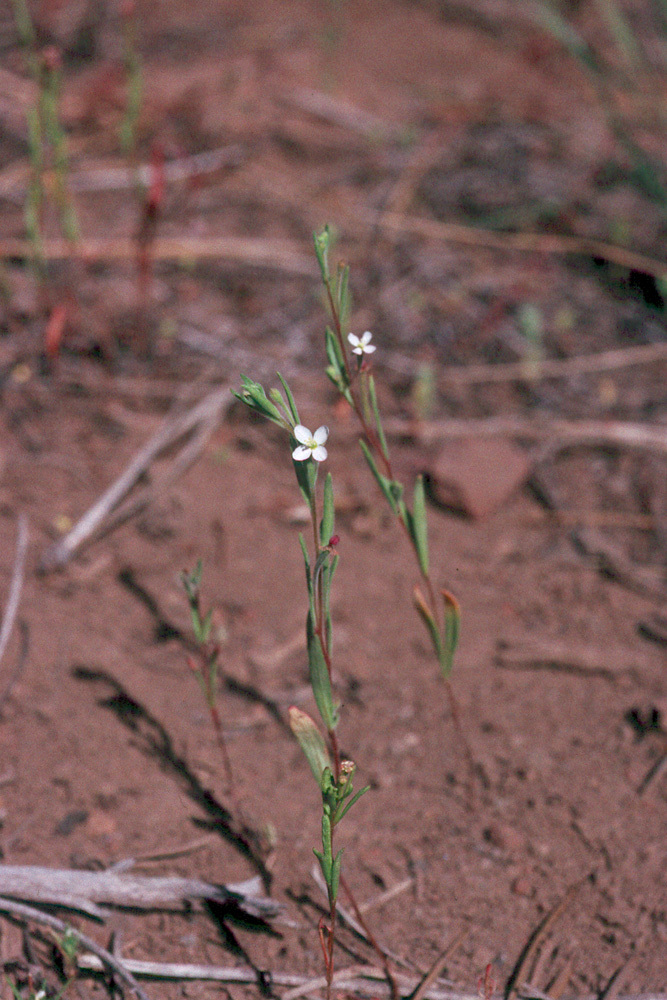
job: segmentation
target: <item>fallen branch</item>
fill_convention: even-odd
[[[90,937],[55,917],[20,903],[0,898],[0,911],[29,921],[47,926],[62,935],[67,933],[74,936],[78,942],[94,954],[103,966],[114,972],[135,994],[141,1000],[149,1000],[148,996],[122,961],[100,946]]]
[[[271,239],[225,236],[181,236],[157,238],[151,248],[153,259],[157,261],[175,261],[212,259],[284,273],[297,277],[316,279],[318,274],[309,256],[305,255],[295,245]],[[134,260],[136,256],[136,241],[128,237],[83,237],[76,243],[75,254],[80,261]],[[15,238],[7,238],[0,241],[0,259],[30,260],[35,250],[28,241]],[[72,244],[62,239],[46,239],[40,245],[40,253],[45,261],[70,260],[73,255]]]
[[[418,422],[401,419],[392,419],[385,422],[385,431],[393,437],[417,437],[425,443],[429,444],[456,437],[501,436],[515,437],[530,440],[545,440],[556,439],[555,443],[560,447],[575,445],[610,445],[667,454],[667,425],[612,421],[571,421],[553,418],[547,420],[508,416],[473,419],[450,419],[437,422]]]
[[[154,962],[132,959],[123,959],[126,968],[135,975],[158,979],[211,981],[232,984],[256,984],[257,973],[250,969],[204,965]],[[353,966],[336,972],[333,981],[339,989],[358,996],[376,996],[379,992],[388,996],[388,989],[382,970],[364,966]],[[271,973],[270,978],[271,986],[299,990],[301,995],[323,989],[327,981],[322,977],[313,978],[297,974],[281,973]],[[471,993],[431,986],[422,996],[428,1000],[479,1000],[479,993]],[[103,970],[103,964],[96,956],[83,954],[78,959],[79,969],[84,972],[99,972]],[[667,994],[648,993],[618,997],[617,1000],[667,1000]],[[414,978],[398,975],[399,984],[404,991],[414,990],[419,982]],[[536,991],[519,988],[516,994],[522,1000],[533,1000],[536,996]],[[588,994],[572,1000],[597,1000],[597,994]],[[547,994],[541,994],[548,1000]]]
[[[138,186],[147,189],[151,184],[151,165],[143,164],[135,167],[120,166],[116,163],[104,163],[96,162],[71,171],[68,178],[68,188],[70,192],[81,194],[134,189]],[[238,166],[244,158],[244,149],[237,144],[174,159],[164,163],[163,171],[165,184],[185,183],[216,172],[226,167]],[[13,164],[0,173],[0,196],[17,204],[23,204],[31,168],[27,162],[17,166]],[[0,97],[0,112],[2,107]]]
[[[80,547],[95,533],[160,454],[183,437],[206,426],[209,434],[233,400],[229,388],[225,387],[213,391],[187,412],[167,421],[138,453],[118,479],[111,485],[65,536],[43,553],[40,563],[40,572],[46,572],[63,567]],[[193,461],[193,453],[186,449],[187,462]],[[199,447],[204,439],[199,436]]]
[[[10,583],[9,592],[0,630],[0,661],[1,661],[11,634],[18,609],[23,582],[26,552],[28,543],[28,529],[26,516],[21,514],[18,521],[18,527],[15,560]]]
[[[543,641],[511,644],[503,641],[498,645],[495,661],[496,665],[503,668],[520,670],[543,669],[588,676],[598,676],[613,681],[622,673],[632,669],[635,664],[631,662],[617,662],[619,657],[615,657],[616,666],[610,666],[610,658],[609,651],[602,648],[583,646],[573,646],[567,643]]]
[[[203,980],[237,984],[256,984],[257,974],[253,970],[234,967],[220,967],[205,965],[154,962],[131,959],[123,959],[126,968],[136,975],[154,978],[182,980]],[[381,970],[368,966],[356,965],[336,972],[333,981],[339,989],[359,995],[376,996],[379,991],[388,995],[385,973]],[[289,991],[283,998],[302,996],[323,989],[326,985],[325,977],[310,977],[296,974],[272,973],[269,978],[272,986],[287,987]],[[422,995],[431,1000],[479,1000],[478,995],[462,993],[432,986]],[[83,971],[102,972],[102,963],[93,955],[81,955],[78,960],[79,968]],[[402,989],[408,991],[419,985],[419,981],[412,977],[398,975],[397,979]]]
[[[506,252],[516,251],[520,252],[593,257],[662,279],[667,273],[667,262],[604,241],[573,235],[515,232],[499,232],[466,225],[461,223],[441,222],[436,220],[395,213],[387,213],[378,220],[369,218],[368,223],[388,231],[396,240],[404,233],[451,243],[495,249]]]
[[[389,141],[398,134],[384,120],[349,103],[338,99],[321,91],[299,87],[281,96],[280,103],[289,107],[294,107],[327,123],[342,127],[375,140]]]
[[[437,379],[461,385],[516,381],[536,381],[559,378],[569,378],[583,374],[613,371],[637,365],[650,364],[667,360],[667,343],[659,342],[580,355],[559,359],[544,359],[534,364],[528,369],[525,361],[491,364],[472,364],[448,365],[437,369]]]
[[[221,904],[230,903],[251,916],[263,918],[275,916],[280,910],[279,904],[259,893],[260,884],[258,879],[227,886],[213,884],[191,878],[139,876],[109,871],[96,872],[28,866],[0,865],[0,895],[40,903],[78,909],[98,918],[105,916],[98,904],[135,909],[181,910],[186,906],[211,901]]]
[[[662,573],[655,568],[633,564],[619,547],[611,542],[599,532],[594,529],[581,528],[572,532],[572,537],[576,547],[585,555],[592,559],[601,573],[644,597],[664,602],[667,591],[667,583]]]

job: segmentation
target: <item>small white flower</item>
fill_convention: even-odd
[[[365,331],[361,338],[350,332],[347,339],[353,348],[353,353],[362,356],[365,354],[371,354],[376,350],[376,346],[371,344],[372,335],[370,331]]]
[[[329,429],[325,426],[321,426],[312,434],[304,425],[295,425],[293,432],[294,436],[300,445],[293,451],[292,456],[295,461],[304,461],[311,457],[317,462],[321,462],[326,459],[328,454],[327,450],[324,446],[329,434]]]

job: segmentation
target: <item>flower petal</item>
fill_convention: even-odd
[[[347,338],[349,343],[355,348],[360,346],[360,340],[354,333],[350,332]]]
[[[365,331],[360,339],[360,344],[364,347],[369,344],[372,338],[372,333],[369,331]]]
[[[363,348],[364,353],[368,354],[373,353],[376,349],[376,345],[368,344]]]
[[[293,432],[294,436],[300,444],[307,444],[311,439],[311,434],[308,428],[302,425],[298,424],[294,427]]]
[[[313,439],[317,445],[323,445],[327,441],[329,434],[329,429],[326,425],[322,425],[314,432]]]
[[[322,445],[318,445],[311,453],[313,458],[319,463],[327,459],[328,453],[327,449]]]
[[[303,461],[308,459],[313,453],[311,449],[303,445],[299,445],[292,453],[292,458],[297,461]]]

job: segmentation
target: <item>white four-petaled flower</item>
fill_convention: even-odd
[[[373,353],[376,350],[376,346],[371,344],[372,335],[370,331],[363,332],[361,339],[352,333],[348,333],[348,340],[352,347],[354,353],[360,356]]]
[[[321,462],[326,459],[328,454],[327,450],[324,446],[329,434],[329,429],[325,426],[321,426],[312,434],[304,425],[295,425],[293,432],[294,436],[299,443],[298,447],[292,452],[293,459],[297,461],[304,461],[311,457],[317,462]]]

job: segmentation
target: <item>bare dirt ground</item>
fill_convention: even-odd
[[[4,320],[0,332],[0,594],[5,602],[14,566],[19,514],[29,521],[29,550],[17,621],[0,666],[0,845],[3,863],[99,871],[133,858],[132,872],[238,883],[258,869],[224,833],[215,801],[257,831],[273,897],[285,906],[271,927],[249,927],[225,914],[109,911],[104,924],[54,909],[105,946],[115,929],[125,958],[255,969],[251,986],[162,981],[144,984],[151,998],[286,991],[272,975],[321,975],[317,925],[324,898],[310,875],[319,832],[317,790],[284,720],[290,703],[310,710],[303,631],[306,602],[298,541],[300,502],[284,437],[234,406],[226,411],[190,469],[173,479],[174,449],[154,462],[131,496],[148,487],[148,504],[79,550],[61,569],[39,572],[45,552],[75,524],[161,426],[219,385],[235,388],[243,372],[273,385],[277,369],[289,378],[307,425],[328,424],[341,542],[333,608],[342,745],[371,789],[340,827],[346,876],[377,938],[413,982],[453,940],[440,985],[473,997],[489,962],[497,993],[552,997],[625,996],[667,991],[667,738],[666,619],[667,484],[665,319],[660,271],[665,223],[662,207],[640,190],[586,76],[520,8],[504,3],[290,3],[163,0],[137,8],[144,87],[138,158],[191,166],[195,154],[222,150],[216,163],[167,180],[142,286],[134,257],[143,201],[111,168],[124,166],[116,138],[123,107],[119,13],[41,5],[40,42],[59,44],[64,60],[63,105],[83,258],[51,260],[41,291],[20,256],[28,162],[19,90],[0,107]],[[410,600],[416,567],[357,450],[354,424],[323,375],[325,317],[311,235],[328,220],[352,269],[355,332],[372,329],[378,349],[373,359],[397,470],[406,481],[428,473],[434,574],[461,602],[463,625],[453,684],[472,767]],[[222,652],[220,706],[237,785],[237,802],[227,797],[213,731],[186,658],[192,634],[179,576],[200,558]],[[46,947],[1,919],[1,956],[11,981],[25,985],[28,968],[58,984]],[[341,926],[338,967],[378,962],[368,943]],[[10,17],[2,15],[2,70],[27,82]],[[442,503],[448,480],[464,484],[484,516],[473,517]],[[579,29],[604,43],[594,4],[571,11]],[[60,305],[66,317],[62,342],[45,357],[45,333]],[[69,995],[106,994],[105,983],[80,976]],[[657,158],[666,152],[659,130],[642,136]],[[637,30],[649,31],[648,4],[634,5]],[[505,480],[512,461],[526,465],[512,490]],[[45,220],[49,240],[59,235],[52,211]],[[521,244],[529,231],[551,243]],[[543,921],[533,952],[519,959]]]

